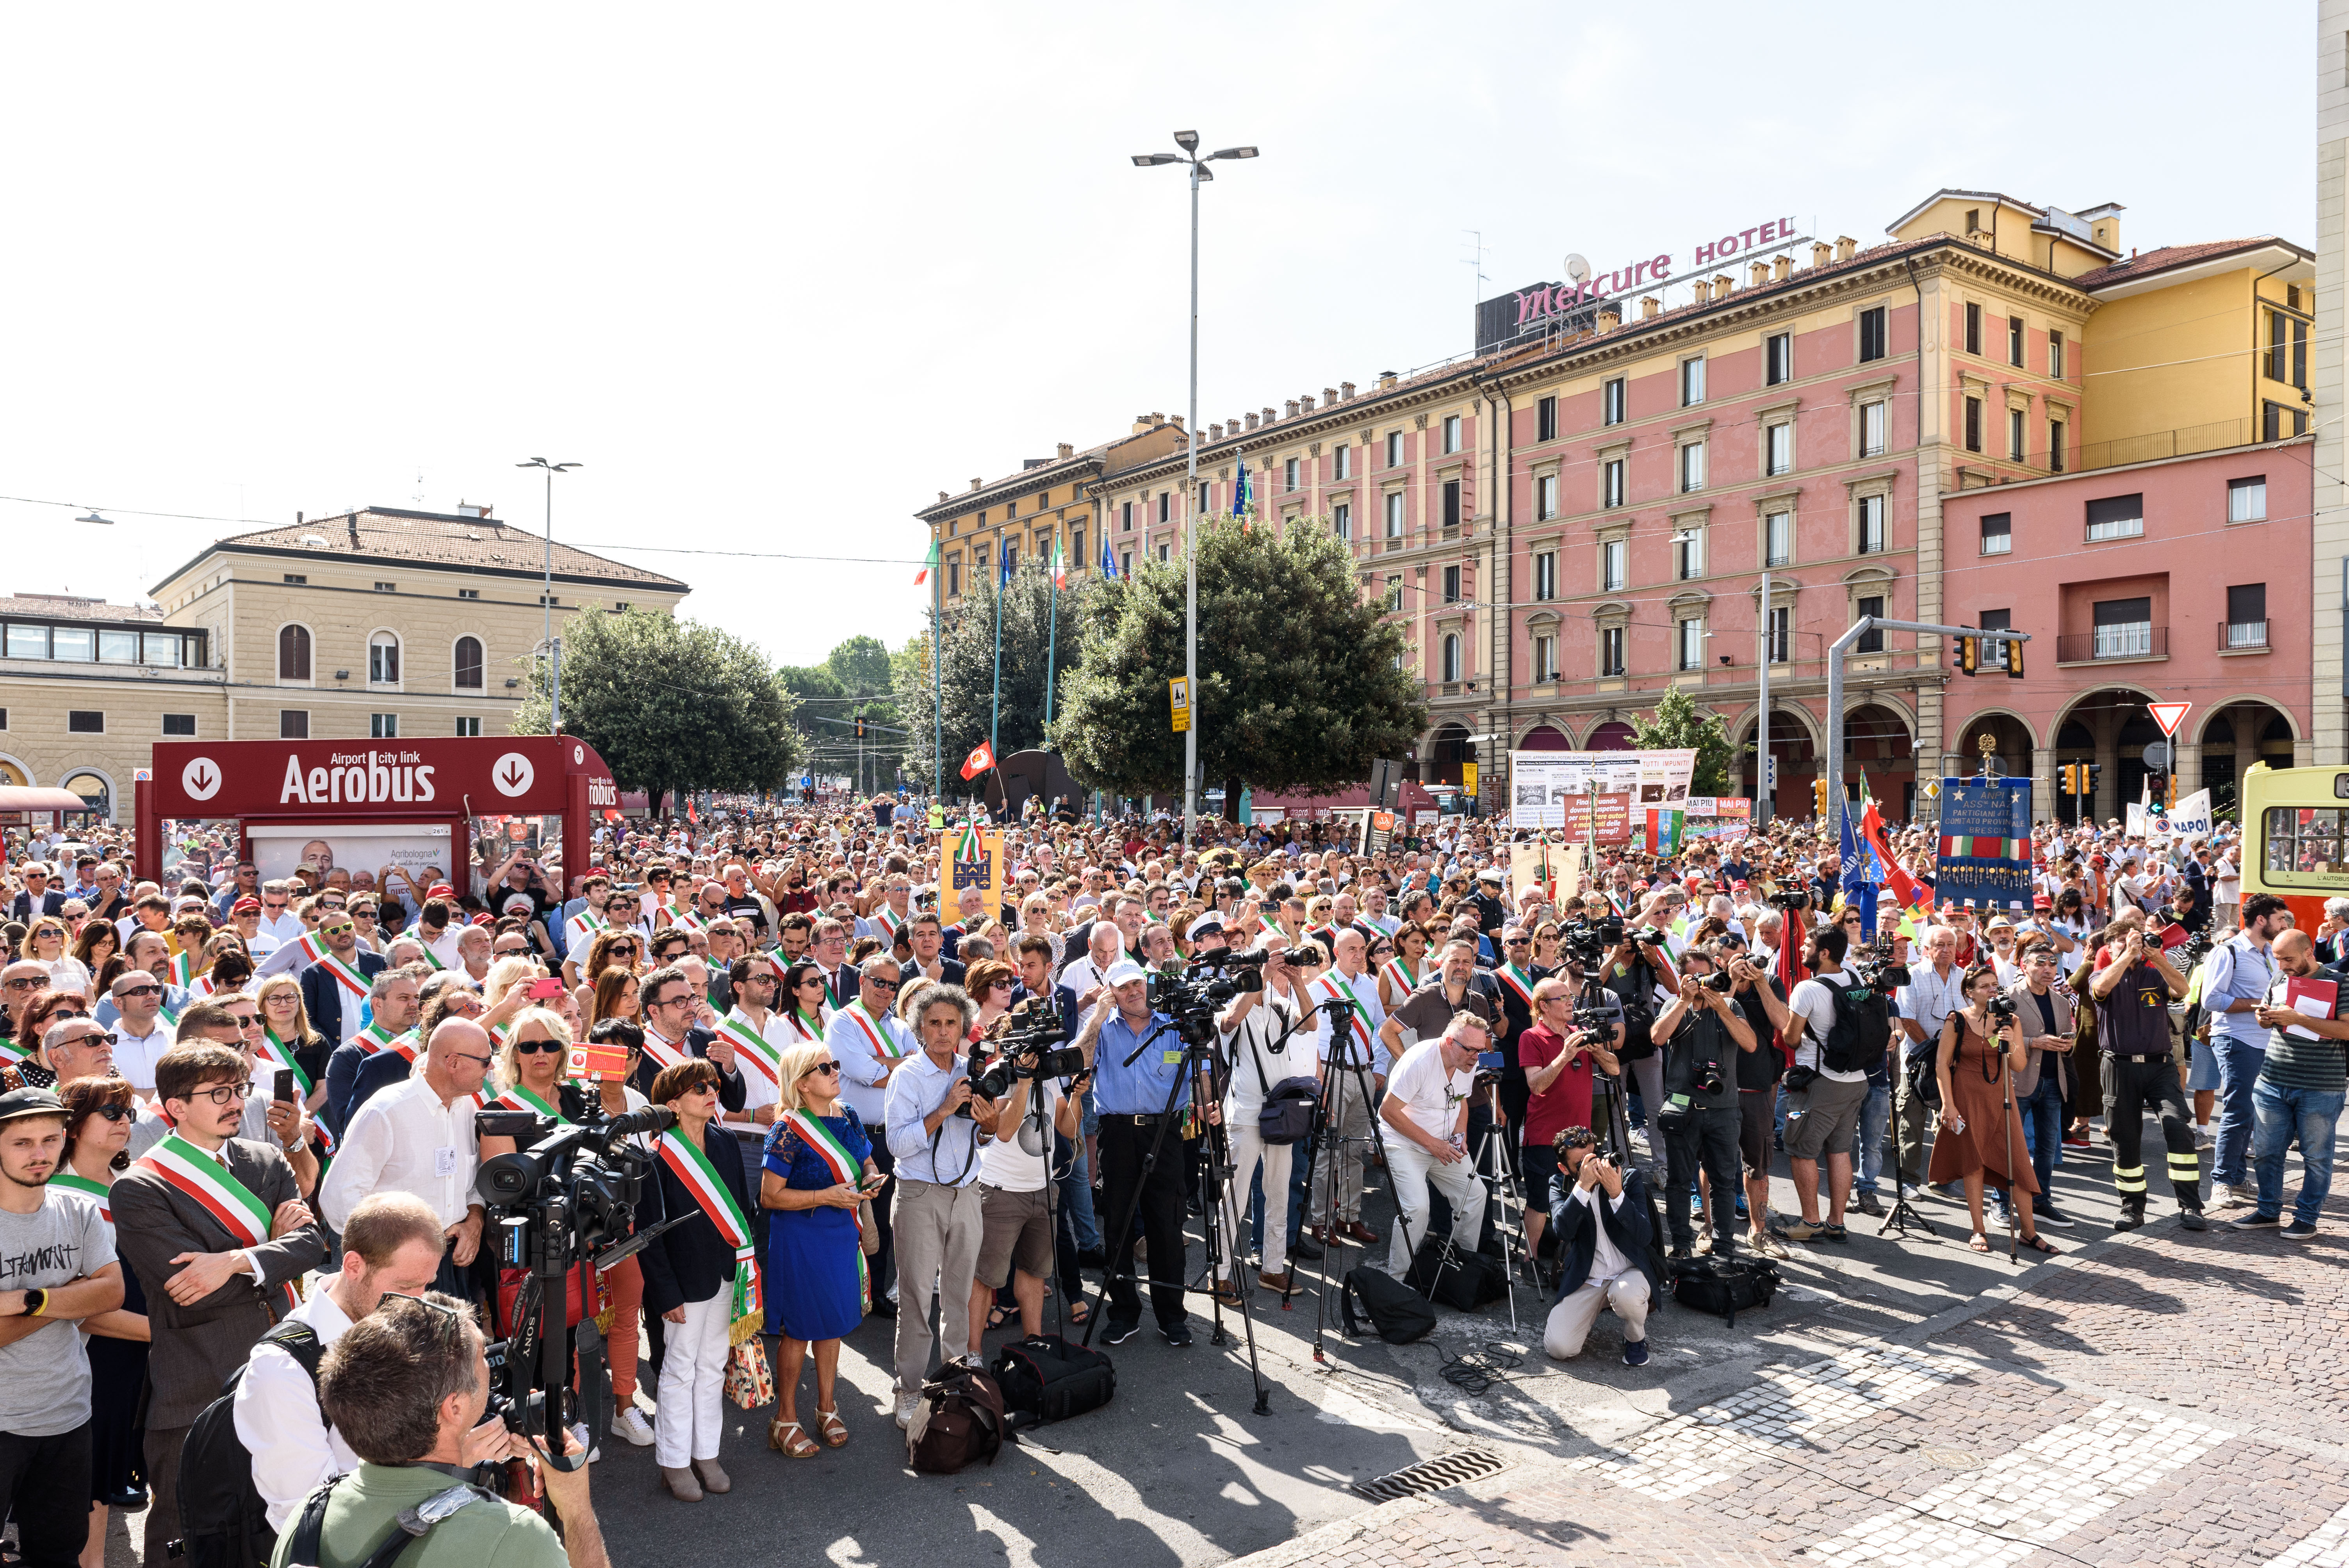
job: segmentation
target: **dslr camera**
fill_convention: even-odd
[[[1263,966],[1268,955],[1262,950],[1226,951],[1206,953],[1193,959],[1180,977],[1153,971],[1147,977],[1149,1007],[1172,1016],[1182,1037],[1192,1046],[1206,1045],[1216,1035],[1215,1020],[1218,1011],[1242,994],[1258,994],[1264,990]]]
[[[1990,998],[1987,1005],[1987,1013],[1995,1029],[2014,1019],[2017,1014],[2016,1005],[2013,999],[2002,993],[1997,993]]]
[[[1062,1026],[1049,1008],[1030,1003],[1027,1010],[1012,1015],[1011,1028],[994,1042],[1001,1046],[1001,1054],[991,1063],[988,1060],[990,1040],[975,1041],[969,1047],[968,1069],[973,1097],[991,1100],[1000,1099],[1019,1078],[1033,1080],[1072,1077],[1084,1070],[1083,1054],[1076,1046],[1061,1044]],[[972,1114],[968,1102],[954,1113],[967,1118]]]
[[[1854,950],[1847,955],[1847,965],[1866,987],[1888,993],[1910,984],[1911,973],[1908,966],[1895,962],[1893,944],[1889,939],[1881,939],[1865,947]]]

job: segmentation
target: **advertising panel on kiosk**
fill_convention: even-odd
[[[241,849],[264,879],[287,877],[305,863],[322,874],[336,866],[372,872],[391,865],[422,881],[427,871],[467,881],[495,867],[470,865],[480,820],[541,818],[549,829],[558,820],[563,846],[586,846],[595,822],[619,810],[619,793],[601,756],[577,738],[559,736],[408,739],[202,741],[156,743],[151,779],[136,784],[138,849],[140,865],[158,865],[165,821],[234,820]],[[585,864],[585,848],[572,848],[565,865]]]

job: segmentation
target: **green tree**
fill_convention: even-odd
[[[843,641],[829,653],[824,666],[845,694],[854,697],[870,697],[887,695],[892,686],[890,655],[882,640],[862,634]]]
[[[1633,720],[1634,743],[1639,749],[1692,749],[1696,752],[1691,794],[1710,797],[1734,793],[1743,784],[1733,785],[1733,749],[1720,715],[1698,708],[1685,691],[1674,690],[1664,695],[1649,718]]]
[[[671,789],[757,790],[781,788],[804,747],[792,724],[794,699],[784,682],[750,644],[721,630],[654,611],[575,615],[564,632],[562,696],[564,729],[588,741],[605,760],[622,789],[643,789],[657,797]],[[543,668],[529,669],[527,692],[512,725],[515,734],[547,734],[550,714]]]
[[[937,732],[936,715],[944,714],[944,764],[941,776],[948,792],[970,788],[958,778],[961,762],[995,726],[998,757],[1043,745],[1047,647],[1065,700],[1067,677],[1078,661],[1088,607],[1100,587],[1091,576],[1072,576],[1069,587],[1059,592],[1055,632],[1051,577],[1047,565],[1032,560],[1019,568],[1011,583],[1002,588],[1000,717],[996,704],[996,600],[992,578],[945,608],[937,698],[934,701],[929,642],[925,632],[891,661],[896,720],[904,728],[905,766],[908,778],[925,785],[931,779]]]
[[[1203,773],[1225,783],[1226,816],[1236,817],[1242,781],[1270,792],[1333,791],[1362,782],[1374,758],[1404,755],[1429,721],[1420,682],[1397,666],[1403,643],[1379,603],[1362,602],[1350,554],[1327,526],[1309,521],[1280,531],[1222,523],[1202,531],[1197,547],[1199,680],[1192,699]],[[1102,583],[1090,607],[1086,646],[1080,665],[1063,683],[1056,738],[1075,776],[1090,785],[1128,795],[1180,791],[1185,741],[1171,729],[1168,681],[1185,671],[1184,563],[1144,561],[1131,578]]]

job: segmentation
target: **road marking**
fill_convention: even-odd
[[[1805,1558],[1822,1568],[1842,1568],[1889,1560],[1934,1563],[1936,1568],[2002,1568],[2065,1536],[2217,1447],[2226,1435],[2214,1428],[2107,1401],[2079,1419],[2054,1428],[1971,1474],[1924,1493],[1907,1506],[1880,1513],[1806,1551]]]
[[[1806,1367],[1773,1372],[1750,1389],[1652,1427],[1626,1445],[1568,1461],[1568,1468],[1589,1470],[1657,1501],[1675,1501],[1785,1453],[1805,1449],[1808,1439],[1914,1400],[1962,1373],[1960,1365],[1895,1346],[1849,1353]]]
[[[2349,1506],[2345,1506],[2313,1533],[2267,1563],[2262,1568],[2349,1568]]]

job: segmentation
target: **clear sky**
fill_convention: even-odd
[[[0,589],[138,596],[216,535],[374,503],[447,511],[468,500],[535,528],[543,498],[524,457],[584,462],[556,486],[556,534],[695,583],[684,609],[796,664],[861,631],[899,645],[919,624],[917,505],[1185,403],[1186,201],[1180,170],[1132,167],[1178,128],[1264,150],[1204,191],[1202,422],[1466,350],[1475,295],[1557,276],[1569,250],[1605,268],[1782,216],[1864,242],[1939,186],[1980,188],[2072,209],[2120,201],[2125,247],[2272,232],[2313,243],[2313,87],[2308,6],[2144,5],[1921,12],[1877,5],[1677,8],[1346,5],[212,7],[19,8],[0,121],[11,154],[0,353],[0,494],[109,508],[118,527],[74,526],[64,508],[0,500]],[[878,561],[736,558],[651,552],[632,545]]]

